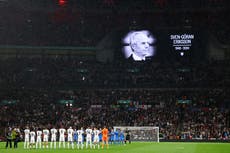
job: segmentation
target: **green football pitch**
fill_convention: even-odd
[[[122,145],[110,145],[109,149],[87,149],[79,150],[75,148],[76,149],[23,149],[23,143],[19,143],[19,148],[15,149],[10,149],[12,148],[5,149],[5,143],[3,142],[1,143],[0,144],[0,153],[84,153],[88,152],[93,153],[230,153],[230,143],[197,143],[167,142],[162,142],[158,143],[152,142],[135,142],[131,144],[127,144],[126,146]]]

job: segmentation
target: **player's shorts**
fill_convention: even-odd
[[[43,140],[44,142],[48,142],[48,136],[46,135],[44,135]]]
[[[111,136],[110,139],[110,141],[114,141],[114,136]]]
[[[78,142],[82,142],[83,140],[82,136],[78,136]]]
[[[94,142],[97,143],[99,142],[99,137],[97,136],[94,137]]]
[[[35,139],[36,138],[32,137],[31,136],[30,143],[35,143]]]
[[[25,142],[29,142],[29,137],[25,137]]]
[[[107,136],[103,136],[102,139],[104,141],[108,141],[108,137]]]
[[[92,137],[86,137],[86,140],[87,142],[92,141]]]
[[[59,141],[64,142],[65,141],[65,137],[64,136],[60,136]]]
[[[51,141],[56,141],[56,136],[51,136]]]
[[[36,142],[41,142],[41,137],[37,137]]]
[[[68,141],[73,141],[73,137],[69,136],[71,137],[68,137]]]

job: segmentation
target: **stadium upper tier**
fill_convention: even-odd
[[[22,57],[4,58],[0,59],[1,63],[5,63],[0,65],[0,89],[15,88],[19,89],[24,88],[43,88],[47,89],[52,88],[63,89],[70,88],[74,89],[85,88],[214,88],[227,88],[230,84],[230,80],[229,61],[220,61],[194,63],[182,64],[175,62],[170,62],[156,63],[158,62],[130,63],[115,62],[109,63],[101,63],[94,61],[89,61],[79,60],[77,56],[57,56],[53,57],[46,56],[42,57]]]

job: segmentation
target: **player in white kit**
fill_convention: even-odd
[[[43,132],[43,148],[46,148],[44,147],[49,148],[48,143],[49,134],[49,130],[48,129],[44,129]]]
[[[92,130],[89,126],[85,131],[86,133],[86,148],[87,150],[89,144],[90,146],[91,149],[92,147],[92,133],[93,135]]]
[[[28,149],[29,147],[29,140],[30,130],[27,126],[26,129],[24,131],[25,136],[24,145],[24,149]]]
[[[66,129],[62,128],[60,128],[59,131],[59,148],[61,148],[61,143],[63,143],[63,148],[65,148],[65,135]]]
[[[42,137],[41,139],[42,135],[42,132],[40,128],[39,128],[37,132],[35,133],[37,133],[36,144],[36,148],[38,148],[38,144],[40,149],[41,147]]]
[[[34,148],[35,146],[35,139],[36,133],[33,131],[31,131],[30,134],[30,148]]]
[[[77,147],[79,150],[81,144],[81,149],[83,149],[83,136],[84,132],[82,127],[80,130],[77,130],[78,139],[77,142]]]
[[[56,150],[56,140],[57,132],[57,128],[56,130],[54,126],[50,131],[51,135],[51,139],[50,148],[54,147]]]
[[[93,141],[94,145],[93,146],[95,150],[96,146],[97,146],[99,150],[100,146],[100,142],[99,135],[101,133],[100,130],[99,130],[95,127],[93,131],[94,136],[94,140]]]
[[[67,144],[69,149],[70,145],[71,143],[72,149],[74,149],[73,136],[74,129],[73,131],[72,127],[71,126],[68,130],[67,128],[68,140],[68,144]]]

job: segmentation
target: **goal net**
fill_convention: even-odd
[[[114,126],[114,131],[121,131],[125,133],[128,131],[129,131],[130,135],[131,141],[152,141],[159,142],[159,127],[144,126],[140,127],[130,126]]]

